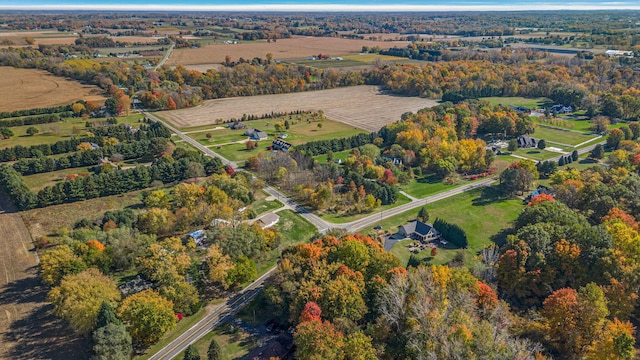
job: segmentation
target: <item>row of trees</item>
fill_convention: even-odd
[[[0,112],[0,119],[4,119],[8,118],[28,116],[48,114],[64,113],[72,111],[72,104],[64,105],[55,107],[41,108],[35,108],[23,110],[18,110],[10,112]]]
[[[147,120],[148,125],[143,124],[138,131],[131,131],[131,129],[122,125],[113,125],[96,128],[92,128],[90,132],[81,137],[67,140],[61,140],[52,144],[40,144],[27,147],[19,145],[13,147],[0,149],[0,162],[14,161],[25,158],[29,158],[66,153],[76,151],[81,143],[88,143],[103,144],[105,138],[114,138],[121,142],[128,141],[133,141],[148,140],[156,138],[170,138],[171,132],[161,123]]]
[[[183,158],[175,161],[159,161],[148,167],[141,166],[124,170],[116,170],[109,172],[86,176],[60,182],[55,185],[46,187],[36,193],[31,192],[24,183],[20,175],[12,167],[5,165],[0,166],[0,182],[4,187],[11,198],[21,210],[79,201],[94,198],[124,193],[149,187],[153,181],[160,181],[164,183],[169,183],[193,177],[204,175],[205,170],[212,173],[222,168],[222,164],[219,159],[202,156],[200,157]]]
[[[468,241],[466,233],[461,227],[455,224],[451,224],[437,217],[433,224],[434,229],[440,233],[443,239],[450,242],[455,245],[459,248],[468,248]]]
[[[4,120],[0,120],[0,127],[12,127],[28,125],[33,125],[51,123],[57,122],[64,118],[72,117],[74,113],[71,111],[65,111],[65,112],[49,114],[26,116],[13,119]]]
[[[127,143],[123,143],[98,149],[79,151],[67,156],[59,157],[55,159],[43,156],[33,159],[22,158],[13,164],[12,167],[22,175],[28,175],[40,173],[80,167],[97,165],[100,159],[107,157],[120,161],[140,158],[146,155],[152,156],[156,147],[161,145],[148,140],[140,140]]]

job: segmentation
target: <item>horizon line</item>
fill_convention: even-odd
[[[256,4],[234,5],[229,4],[223,5],[176,5],[154,4],[78,4],[6,5],[0,4],[0,10],[29,11],[123,11],[147,11],[188,12],[192,11],[231,12],[452,12],[485,11],[558,11],[564,10],[568,11],[611,10],[640,10],[640,5],[630,5],[628,2],[605,2],[597,4],[580,2],[559,4],[547,3],[508,5],[423,5],[400,4],[396,5],[320,4]]]

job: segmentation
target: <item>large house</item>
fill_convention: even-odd
[[[243,129],[247,128],[246,124],[243,123],[239,121],[235,121],[228,127],[233,130]]]
[[[268,138],[268,136],[265,132],[255,128],[250,129],[246,130],[245,135],[247,135],[250,139],[251,140],[258,141],[263,140]]]
[[[573,113],[573,109],[572,106],[568,105],[556,104],[558,105],[553,105],[550,109],[551,112],[554,112],[558,114],[568,114]]]
[[[272,143],[272,149],[274,150],[289,151],[290,147],[291,149],[292,144],[285,141],[281,139],[274,139]]]
[[[398,227],[398,233],[402,236],[414,239],[423,242],[427,243],[436,240],[440,238],[440,233],[431,225],[418,220],[414,220]]]
[[[531,137],[527,135],[520,135],[522,136],[518,136],[517,141],[518,148],[533,148],[537,147],[538,141],[534,138]]]

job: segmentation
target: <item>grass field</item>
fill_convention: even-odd
[[[555,157],[561,155],[560,153],[553,152],[545,150],[540,150],[536,148],[531,148],[527,149],[521,148],[511,153],[521,156],[537,161],[544,160]]]
[[[256,198],[255,202],[249,205],[249,208],[253,209],[258,216],[261,214],[275,210],[280,208],[284,205],[280,201],[271,198],[263,191],[261,191],[256,194]],[[268,197],[271,200],[267,200]]]
[[[348,157],[351,152],[351,150],[347,150],[339,152],[333,153],[333,160],[337,160],[338,159],[342,161],[343,161]],[[314,157],[314,159],[320,163],[326,163],[327,161],[327,154],[323,154],[325,155],[319,155]]]
[[[482,249],[490,244],[494,236],[500,233],[502,229],[509,227],[512,221],[516,219],[523,207],[521,199],[503,199],[499,197],[497,191],[491,187],[467,192],[445,200],[426,205],[430,216],[430,221],[434,221],[438,217],[463,228],[467,234],[469,242],[469,248],[464,251],[467,256],[474,256]],[[420,208],[383,220],[381,226],[386,230],[395,232],[398,226],[415,218]],[[439,254],[432,261],[439,264],[446,263],[456,256],[457,249],[445,249],[439,248]],[[406,243],[398,243],[392,248],[391,252],[399,256],[403,264],[406,264],[411,254],[405,247]],[[420,258],[430,257],[429,250],[415,255]],[[372,227],[362,231],[366,233],[372,232]]]
[[[249,156],[255,156],[264,151],[268,151],[267,147],[271,146],[271,140],[276,138],[277,135],[285,133],[288,137],[285,140],[295,145],[303,144],[309,141],[326,140],[336,138],[349,137],[360,133],[364,133],[365,131],[337,122],[326,120],[315,122],[308,122],[304,120],[289,120],[292,124],[289,130],[275,131],[274,124],[279,121],[284,121],[284,118],[277,119],[246,121],[247,128],[257,128],[266,132],[270,139],[257,141],[258,147],[251,150],[247,150],[245,140],[247,140],[244,129],[235,130],[229,129],[221,129],[201,132],[189,133],[188,135],[228,159],[234,161],[246,160]],[[212,134],[210,140],[205,136],[208,134]],[[318,124],[322,124],[322,128],[318,128]],[[293,119],[297,119],[294,114]],[[238,141],[243,141],[239,143],[234,143]]]
[[[68,118],[63,121],[53,123],[34,125],[30,125],[11,127],[14,136],[8,139],[0,141],[0,149],[19,145],[24,146],[30,146],[38,144],[51,144],[61,140],[69,139],[73,135],[83,133],[90,130],[85,127],[87,120],[80,118]],[[117,117],[119,123],[128,123],[136,127],[139,120],[143,116],[139,114],[131,114],[133,115]],[[26,130],[31,126],[35,127],[39,130],[38,134],[32,136],[26,135]],[[104,118],[89,119],[89,121],[98,121],[105,120]]]
[[[438,104],[434,100],[412,97],[392,96],[381,93],[377,86],[358,86],[297,93],[230,98],[205,101],[201,106],[185,109],[159,112],[155,114],[182,129],[207,125],[214,127],[218,119],[240,118],[243,114],[260,116],[266,113],[277,112],[292,112],[297,110],[314,111],[323,110],[326,118],[346,124],[350,126],[369,131],[376,131],[388,123],[399,120],[402,114],[408,111],[414,112]]]
[[[597,136],[584,134],[574,131],[564,130],[542,126],[536,126],[534,134],[531,135],[537,139],[544,139],[548,141],[575,146],[576,145],[594,138]]]
[[[412,179],[410,183],[404,186],[402,186],[402,190],[412,196],[417,198],[421,198],[441,192],[457,186],[458,185],[450,185],[445,183],[440,179],[432,175],[428,175],[423,177]]]
[[[264,58],[267,53],[271,53],[276,60],[305,58],[322,54],[327,54],[331,56],[339,56],[359,53],[363,46],[389,48],[394,46],[403,47],[410,43],[405,41],[386,41],[356,40],[333,37],[317,37],[295,36],[288,39],[279,39],[275,42],[267,42],[266,40],[250,42],[240,42],[236,44],[217,44],[204,46],[194,49],[177,49],[173,51],[166,65],[179,65],[222,63],[228,54],[234,61],[240,58],[251,59],[255,57]]]
[[[58,228],[62,226],[71,226],[77,221],[84,218],[94,219],[101,215],[107,211],[139,206],[142,204],[141,199],[141,190],[124,194],[92,199],[68,204],[56,205],[43,208],[25,211],[21,213],[30,232],[32,237],[34,238],[44,235],[50,235]]]
[[[47,186],[54,185],[56,182],[63,181],[67,175],[72,174],[87,173],[91,172],[91,167],[81,167],[79,168],[73,168],[61,170],[30,175],[22,177],[25,184],[29,189],[36,192]]]
[[[321,218],[327,221],[340,224],[349,222],[357,220],[383,211],[411,202],[411,200],[405,196],[399,193],[397,201],[394,204],[384,205],[369,212],[354,215],[346,216],[339,215],[333,214],[322,214]]]
[[[291,210],[283,210],[276,213],[281,218],[275,226],[273,227],[281,233],[281,241],[278,247],[269,252],[265,260],[258,263],[257,267],[259,275],[261,275],[274,266],[275,266],[280,255],[285,248],[296,244],[308,242],[314,238],[317,234],[317,229],[313,225],[303,218],[295,213]]]
[[[93,100],[102,102],[106,99],[98,87],[91,85],[85,85],[78,82],[55,76],[43,70],[29,69],[19,69],[5,66],[0,68],[1,75],[0,80],[0,111],[12,111],[27,108],[32,108],[49,107],[68,104],[77,100]]]
[[[518,106],[522,106],[526,107],[530,109],[541,108],[550,103],[551,101],[548,99],[543,97],[537,98],[510,97],[486,97],[484,98],[479,98],[480,100],[484,100],[488,101],[491,105],[496,105],[500,104],[506,106],[511,105]]]

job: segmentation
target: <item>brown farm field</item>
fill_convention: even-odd
[[[323,110],[325,115],[328,119],[338,121],[354,127],[370,131],[377,131],[385,125],[400,119],[401,115],[408,111],[414,112],[418,110],[436,105],[437,101],[415,97],[406,97],[387,95],[380,92],[377,86],[362,86],[350,87],[297,93],[240,97],[210,100],[198,107],[169,111],[158,112],[157,114],[178,127],[183,128],[213,124],[219,119],[239,118],[244,114],[262,115],[266,113],[277,112],[289,112],[299,110],[312,111]]]
[[[85,85],[75,81],[55,76],[43,70],[29,69],[20,69],[9,67],[0,67],[0,107],[0,111],[11,111],[43,107],[48,107],[68,104],[77,100],[94,100],[102,103],[105,99],[98,87],[90,85]]]
[[[264,58],[267,53],[272,53],[275,59],[283,59],[304,58],[322,53],[332,56],[336,56],[359,53],[363,46],[389,48],[396,46],[401,47],[407,46],[408,42],[357,40],[339,38],[317,37],[295,37],[288,39],[280,39],[275,42],[258,41],[235,44],[219,44],[209,45],[194,49],[175,49],[168,60],[166,65],[188,65],[222,63],[228,54],[232,60],[237,60],[241,57],[247,59],[258,57]]]
[[[4,194],[0,194],[0,262],[1,266],[0,285],[0,359],[65,359],[86,358],[87,354],[83,354],[81,349],[86,346],[78,336],[74,335],[64,322],[53,314],[53,306],[45,300],[49,289],[38,279],[37,272],[38,259],[31,238],[21,216]]]

